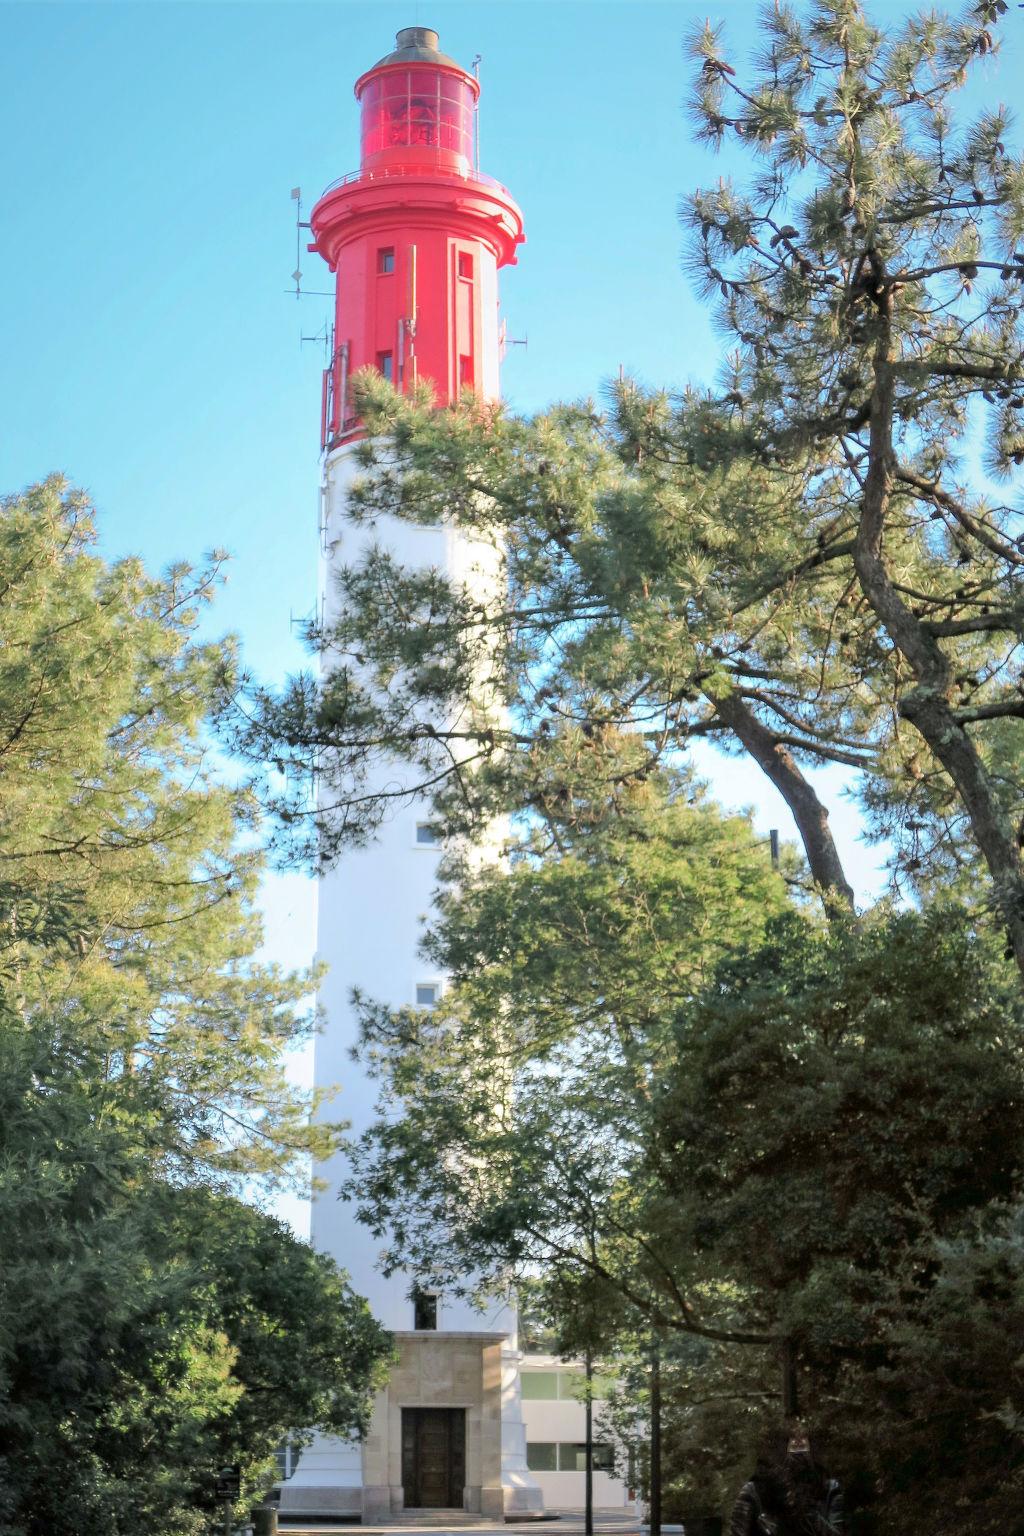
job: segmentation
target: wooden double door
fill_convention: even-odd
[[[402,1408],[402,1476],[404,1504],[406,1508],[463,1508],[465,1477],[465,1408]]]

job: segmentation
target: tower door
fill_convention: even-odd
[[[463,1508],[465,1476],[465,1410],[444,1408],[402,1408],[402,1465],[403,1499],[406,1508]]]

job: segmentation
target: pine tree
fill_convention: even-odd
[[[0,635],[0,949],[4,994],[28,1027],[39,1016],[59,1021],[63,1033],[103,1044],[111,1079],[127,1073],[147,1079],[173,1103],[160,1154],[179,1176],[252,1172],[271,1177],[303,1176],[305,1154],[330,1145],[331,1133],[310,1123],[310,1102],[286,1081],[282,1051],[306,1037],[311,1023],[301,1004],[311,978],[286,975],[255,958],[262,937],[254,902],[262,861],[254,836],[258,810],[250,792],[223,781],[207,734],[208,722],[235,663],[232,642],[201,644],[194,638],[199,611],[215,590],[218,561],[198,573],[181,566],[153,579],[132,559],[109,567],[96,555],[93,517],[83,498],[54,480],[0,505]]]

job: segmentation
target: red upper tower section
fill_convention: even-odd
[[[398,32],[396,49],[358,79],[354,89],[361,108],[361,169],[330,185],[311,212],[312,249],[320,253],[336,275],[335,350],[324,386],[323,445],[329,447],[360,433],[348,396],[348,380],[357,368],[374,365],[401,390],[420,380],[431,380],[439,406],[453,402],[464,388],[492,398],[498,394],[499,342],[497,268],[516,261],[516,248],[524,239],[522,214],[506,188],[473,168],[478,81],[439,50],[437,32],[415,26]]]

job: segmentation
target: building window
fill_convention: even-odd
[[[558,1470],[565,1472],[586,1472],[586,1443],[560,1443],[558,1449]],[[595,1441],[592,1445],[592,1466],[594,1471],[611,1471],[614,1464],[611,1445]]]
[[[418,1291],[413,1296],[414,1326],[415,1331],[436,1331],[438,1326],[438,1298],[436,1292]]]
[[[568,1371],[561,1374],[559,1393],[560,1398],[585,1402],[587,1397],[587,1379],[584,1372]],[[590,1401],[606,1400],[609,1396],[614,1381],[610,1376],[593,1373],[590,1383]]]
[[[555,1371],[525,1370],[521,1372],[521,1395],[524,1400],[557,1400],[559,1372]]]
[[[530,1470],[537,1471],[586,1472],[586,1443],[527,1442],[527,1463]],[[592,1470],[608,1473],[614,1473],[614,1456],[611,1443],[595,1441],[592,1445]]]
[[[460,278],[469,279],[473,279],[473,258],[471,254],[466,252],[459,252],[458,257],[458,274]]]
[[[378,352],[376,361],[378,370],[384,379],[389,382],[393,382],[394,373],[393,366],[393,353],[389,351],[384,352]]]
[[[537,1398],[584,1402],[587,1395],[587,1381],[584,1373],[576,1370],[544,1370],[528,1369],[521,1372],[521,1389],[523,1398]],[[607,1400],[614,1384],[612,1376],[595,1373],[591,1378],[590,1389],[591,1401]]]
[[[377,257],[377,272],[382,275],[391,274],[395,271],[395,252],[394,248],[383,248],[378,250]]]
[[[416,835],[415,839],[417,846],[430,847],[437,847],[441,845],[442,839],[441,829],[435,824],[427,822],[418,822],[416,826]]]
[[[564,1472],[582,1472],[586,1470],[586,1449],[585,1444],[573,1443],[560,1443],[558,1447],[558,1470]]]
[[[471,355],[461,355],[459,359],[459,381],[460,389],[471,389],[473,385],[473,360]]]
[[[416,985],[415,993],[416,1007],[431,1008],[436,1006],[440,997],[440,986],[436,983],[425,983]]]
[[[285,1482],[293,1476],[298,1466],[301,1456],[301,1447],[287,1440],[276,1450],[275,1455],[279,1482]]]
[[[527,1442],[527,1466],[530,1471],[557,1471],[557,1444],[548,1442]]]
[[[592,1446],[592,1462],[593,1470],[611,1474],[614,1470],[614,1458],[613,1449],[610,1444],[601,1442],[594,1442]]]

